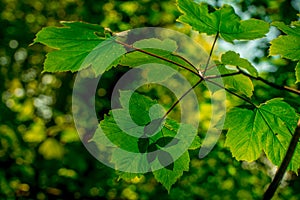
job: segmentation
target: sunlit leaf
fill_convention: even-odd
[[[290,27],[286,25],[282,22],[273,22],[272,24],[288,35],[282,35],[277,38],[276,38],[271,41],[270,54],[271,55],[278,55],[278,54],[285,58],[287,58],[293,60],[300,60],[300,23],[296,22],[292,23],[292,27]]]
[[[256,132],[255,125],[256,127],[255,120],[255,115],[252,110],[238,108],[234,108],[227,114],[226,119],[224,126],[225,129],[228,129],[228,133],[226,135],[226,139],[225,146],[229,147],[234,157],[238,160],[254,161],[259,157],[262,151],[260,136],[261,136],[259,132]]]
[[[282,57],[287,58],[293,60],[300,60],[300,44],[299,42],[300,38],[299,36],[291,35],[287,35],[285,36],[280,36],[277,38],[271,41],[270,54],[271,55],[276,55],[280,54]]]
[[[227,88],[229,88],[239,93],[248,97],[251,97],[253,93],[254,89],[253,83],[252,82],[250,78],[244,76],[244,75],[238,74],[240,75],[229,76],[221,78],[223,79],[224,86]],[[224,65],[220,65],[219,64],[218,69],[221,74],[230,74],[237,71],[234,70],[231,70],[227,69]]]
[[[116,169],[126,171],[129,173],[154,169],[159,169],[155,176],[168,190],[182,174],[184,171],[188,170],[189,160],[188,151],[189,147],[198,148],[199,144],[197,139],[191,146],[190,142],[194,140],[197,131],[190,125],[184,124],[180,124],[168,118],[162,122],[160,117],[165,113],[157,109],[156,113],[158,118],[153,120],[149,115],[149,110],[156,102],[143,95],[129,91],[120,91],[120,102],[122,107],[109,112],[109,115],[105,116],[91,141],[96,143],[100,147],[106,137],[110,142],[103,144],[113,148],[111,159]],[[158,133],[145,135],[144,127],[150,124],[155,120],[159,121],[159,128]],[[184,134],[177,134],[179,128]],[[131,152],[134,154],[124,154],[124,151]],[[105,133],[100,135],[100,128]],[[166,176],[171,179],[166,179]],[[179,157],[182,153],[184,155]],[[166,174],[164,170],[168,171]]]
[[[287,26],[282,22],[273,22],[272,25],[276,27],[288,35],[282,35],[276,38],[271,41],[271,45],[269,53],[271,55],[281,55],[281,57],[290,59],[295,61],[300,59],[300,23],[299,21],[295,21],[291,23],[291,26]],[[295,69],[296,73],[296,83],[299,82],[300,78],[299,67],[299,61]]]
[[[189,148],[190,150],[194,150],[198,148],[200,148],[201,144],[201,140],[199,136],[196,136],[193,141]]]
[[[221,58],[222,63],[226,65],[230,65],[235,67],[239,67],[240,68],[248,71],[251,75],[256,76],[258,75],[258,73],[256,69],[247,59],[242,58],[241,59],[239,54],[233,51],[229,51],[225,53],[224,53]]]
[[[101,74],[107,69],[116,64],[115,60],[125,53],[124,47],[114,42],[113,39],[101,38],[94,33],[99,32],[105,32],[102,26],[80,22],[60,22],[65,26],[61,27],[47,27],[42,29],[36,36],[34,43],[41,43],[55,49],[55,50],[47,54],[47,57],[44,63],[44,71],[54,72],[59,71],[78,71],[88,67],[91,65],[97,74]]]
[[[280,99],[272,99],[252,110],[244,108],[234,108],[228,113],[224,127],[228,129],[225,145],[229,147],[234,157],[239,160],[253,161],[258,158],[262,150],[266,153],[267,157],[276,165],[280,165],[284,157],[297,124],[298,118],[293,108]],[[300,147],[298,146],[289,167],[290,170],[296,171],[300,166]]]
[[[185,152],[181,157],[174,162],[174,165],[173,170],[168,169],[164,168],[161,169],[153,172],[154,176],[158,182],[162,183],[167,190],[170,191],[171,187],[178,179],[178,178],[182,176],[184,171],[188,171],[189,169],[189,160],[190,160],[188,152]]]
[[[235,14],[234,9],[228,5],[224,5],[220,8],[212,12],[209,12],[207,3],[198,4],[190,0],[178,0],[177,3],[179,10],[184,14],[178,18],[178,21],[191,25],[194,30],[211,35],[219,33],[221,37],[225,40],[229,42],[233,42],[235,40],[249,40],[264,37],[269,30],[269,24],[265,21],[254,19],[245,20],[241,20],[239,16]]]
[[[146,96],[141,95],[135,92],[133,93],[130,91],[121,91],[120,96],[120,101],[121,105],[123,108],[128,110],[133,121],[138,125],[144,126],[149,125],[151,121],[149,113],[150,108],[153,108],[153,106],[158,103],[154,100],[153,100]],[[156,110],[157,117],[155,121],[159,124],[159,120],[158,118],[163,116],[163,110]]]
[[[300,21],[295,21],[291,23],[291,26],[287,26],[285,23],[276,21],[277,22],[273,22],[270,24],[276,27],[285,33],[285,34],[296,35],[300,36]]]

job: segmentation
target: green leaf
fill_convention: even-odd
[[[133,46],[143,50],[147,52],[147,53],[142,52],[138,51],[133,51],[129,52],[123,56],[120,62],[121,65],[132,67],[138,67],[145,64],[153,64],[153,63],[165,65],[173,68],[174,69],[178,70],[179,68],[178,64],[195,71],[190,63],[185,59],[176,53],[177,45],[175,41],[169,39],[161,40],[154,38],[149,38],[151,39],[146,39],[135,42]],[[160,81],[165,80],[175,74],[170,72],[168,75],[161,76],[161,65],[158,70],[152,70],[146,75],[151,77],[151,81],[156,82]],[[153,66],[156,67],[158,66]]]
[[[196,138],[196,130],[192,125],[184,124],[180,124],[173,120],[167,118],[162,125],[161,129],[157,134],[151,135],[151,137],[145,138],[144,127],[160,117],[164,114],[157,105],[157,110],[153,109],[156,102],[144,96],[137,93],[131,93],[131,91],[120,91],[120,102],[122,107],[109,112],[109,115],[104,117],[92,140],[101,150],[105,146],[113,149],[111,152],[111,161],[116,169],[128,172],[128,177],[132,177],[137,172],[160,169],[155,173],[155,178],[165,186],[169,191],[171,186],[182,174],[184,170],[188,170],[189,163],[188,148],[193,147],[197,148],[199,146]],[[147,113],[152,106],[151,112],[154,111],[151,115]],[[120,177],[127,177],[126,172]],[[194,139],[196,142],[191,143]],[[135,119],[134,123],[131,119]],[[140,115],[141,111],[144,114]],[[101,129],[104,134],[101,134]],[[178,133],[179,129],[182,132]],[[163,143],[167,141],[167,144]]]
[[[213,12],[209,12],[207,3],[198,4],[190,0],[178,0],[177,2],[179,10],[184,14],[178,18],[178,21],[189,24],[194,30],[211,35],[219,33],[221,37],[225,40],[229,42],[233,42],[233,40],[249,40],[264,37],[269,30],[269,24],[261,20],[253,19],[245,20],[241,20],[239,16],[235,14],[234,9],[228,5],[224,5],[218,9]]]
[[[47,57],[44,64],[44,71],[52,72],[61,71],[78,71],[88,67],[91,65],[97,74],[101,74],[107,69],[116,64],[115,60],[125,53],[124,47],[114,42],[112,38],[108,39],[99,37],[94,33],[105,32],[102,26],[80,22],[60,22],[64,27],[47,27],[38,32],[34,41],[34,43],[41,43],[55,49],[55,50],[47,54]]]
[[[229,51],[222,55],[221,59],[222,63],[226,65],[237,66],[242,69],[246,70],[252,75],[256,77],[258,76],[258,73],[256,69],[247,59],[242,58],[241,59],[239,54],[233,51]]]
[[[228,129],[225,145],[229,147],[234,157],[235,157],[239,160],[253,161],[259,157],[261,150],[263,150],[272,163],[278,166],[280,165],[284,157],[297,124],[298,118],[294,109],[280,99],[272,99],[252,110],[240,108],[235,108],[230,111],[227,116],[224,127]],[[298,146],[288,169],[295,171],[300,167],[300,147]]]
[[[164,137],[171,137],[173,138],[174,142],[178,142],[178,144],[169,146],[170,145],[166,145],[166,147],[176,147],[178,148],[183,146],[186,147],[191,150],[200,147],[200,140],[199,136],[196,135],[197,131],[192,125],[188,124],[179,123],[173,120],[167,118],[165,125],[164,123],[164,127],[162,130]],[[185,134],[177,134],[179,129],[180,130]],[[155,137],[155,141],[159,140]]]
[[[92,66],[97,76],[98,75],[102,74],[106,71],[110,69],[115,66],[117,66],[120,61],[122,55],[126,53],[126,52],[123,46],[115,42],[115,38],[109,38],[104,41],[95,47],[86,57],[81,65],[85,68],[87,66]]]
[[[298,117],[294,109],[286,103],[278,99],[273,99],[260,106],[259,112],[259,116],[258,120],[264,122],[260,128],[262,131],[262,140],[261,140],[263,148],[267,156],[275,165],[279,166],[281,163],[287,151],[290,141],[295,130],[297,125]],[[298,146],[295,152],[292,160],[289,165],[288,169],[290,169],[296,172],[300,165],[300,146]]]
[[[250,98],[253,94],[254,88],[253,84],[250,78],[246,77],[243,75],[236,75],[232,76],[223,77],[223,82],[225,87],[228,88],[232,89],[238,93]],[[220,65],[219,64],[218,69],[221,74],[230,74],[237,71],[234,70],[231,70],[227,69],[224,65]]]
[[[102,137],[107,137],[113,144],[126,151],[131,152],[139,153],[140,151],[138,144],[138,138],[133,136],[126,133],[128,131],[130,131],[130,133],[133,133],[138,136],[142,136],[143,134],[143,130],[138,126],[130,121],[127,120],[128,116],[125,112],[120,109],[121,110],[115,110],[114,115],[110,111],[108,116],[104,116],[104,119],[100,122],[100,126],[96,131],[92,141],[96,141],[94,142],[102,144],[106,140]],[[99,134],[99,132],[101,128],[105,135]],[[109,143],[105,143],[105,145],[109,145]],[[116,120],[117,118],[118,122],[117,124]],[[118,127],[122,125],[122,128]]]
[[[145,153],[141,154],[132,154],[124,153],[124,150],[120,148],[116,148],[113,152],[112,156],[111,157],[111,162],[114,163],[114,169],[121,171],[125,172],[123,173],[135,174],[145,172],[150,169],[150,164],[147,159],[147,154]],[[122,175],[126,177],[126,175],[124,174]]]
[[[178,70],[179,66],[173,63],[177,63],[188,68],[192,70],[194,70],[190,63],[189,63],[184,59],[180,56],[175,53],[162,49],[146,49],[144,50],[154,55],[156,55],[160,57],[160,58],[155,57],[138,51],[133,51],[128,53],[123,56],[120,62],[121,65],[132,67],[138,67],[145,64],[152,64],[150,63],[162,64],[173,68],[174,69]],[[158,81],[161,80],[159,74],[160,71],[156,70],[156,74],[153,74],[152,77],[157,77]],[[168,60],[168,61],[160,59],[163,58]],[[172,73],[170,76],[173,75]]]
[[[287,58],[293,60],[300,60],[300,44],[299,42],[300,38],[299,36],[291,35],[287,35],[285,36],[280,36],[270,42],[271,44],[270,51],[270,55],[276,55],[280,54],[282,57]]]
[[[298,22],[293,22],[291,27],[288,26],[281,22],[273,22],[272,24],[288,35],[282,35],[277,38],[273,39],[270,43],[271,43],[271,45],[269,53],[271,55],[276,55],[280,54],[283,58],[287,58],[293,60],[300,60],[300,23]]]
[[[282,22],[273,22],[270,24],[276,27],[282,31],[286,34],[296,35],[300,36],[300,21],[295,21],[291,23],[292,27],[288,26]]]
[[[281,57],[290,59],[295,61],[300,59],[300,21],[295,21],[291,23],[291,26],[287,26],[282,22],[273,22],[272,25],[276,27],[288,35],[282,35],[277,38],[273,39],[270,43],[271,43],[271,45],[269,53],[271,55],[277,55],[277,54],[281,55]],[[300,79],[299,64],[299,62],[298,62],[296,66],[296,83],[298,83]]]
[[[260,140],[260,136],[259,132],[256,132],[255,125],[256,127],[255,120],[255,116],[252,110],[237,108],[232,108],[226,117],[226,120],[224,126],[225,129],[228,129],[226,136],[225,146],[229,147],[234,157],[238,160],[254,161],[260,156],[262,149]]]
[[[296,66],[296,83],[299,83],[300,81],[300,62],[298,62]]]
[[[151,121],[149,113],[150,108],[154,108],[153,106],[158,103],[157,102],[143,95],[139,94],[135,92],[133,93],[130,91],[120,91],[120,102],[123,109],[125,109],[129,110],[130,115],[132,119],[137,125],[144,126],[149,125]],[[159,122],[159,118],[163,117],[164,111],[158,108],[158,110],[156,109],[155,111],[157,115],[158,116],[152,116],[152,117],[157,120],[154,121],[158,123],[151,123],[152,125],[154,124],[158,126]],[[130,99],[129,101],[127,100]]]
[[[161,40],[156,38],[148,38],[150,39],[145,39],[137,41],[133,44],[134,47],[142,49],[156,49],[165,50],[171,52],[175,52],[178,47],[175,41],[170,39]]]
[[[164,168],[161,169],[153,172],[155,179],[159,182],[169,191],[170,191],[171,187],[178,179],[180,177],[183,175],[183,171],[188,171],[189,169],[189,162],[190,160],[188,152],[185,152],[181,157],[174,162],[174,165],[173,170],[168,169]]]
[[[189,148],[189,150],[194,150],[200,148],[201,144],[201,140],[199,136],[196,136],[193,141]]]

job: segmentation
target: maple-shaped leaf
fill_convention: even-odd
[[[260,156],[262,149],[260,140],[260,136],[259,132],[255,132],[255,116],[252,110],[237,108],[233,108],[226,116],[226,120],[224,126],[225,129],[229,129],[226,135],[226,139],[225,146],[229,147],[231,152],[234,157],[238,160],[254,161]]]
[[[293,60],[294,61],[300,60],[300,21],[295,21],[291,23],[291,26],[287,26],[282,22],[274,22],[271,24],[279,29],[287,35],[281,35],[277,38],[273,39],[270,43],[271,43],[269,54],[272,55],[281,55],[281,57]],[[296,73],[296,83],[300,82],[300,62],[298,62],[295,69]]]
[[[269,24],[265,21],[254,19],[245,20],[241,20],[239,16],[235,14],[234,9],[228,5],[224,5],[220,8],[212,12],[209,12],[207,3],[202,3],[198,4],[190,0],[178,0],[177,2],[179,10],[184,14],[178,18],[178,21],[188,24],[195,30],[201,33],[205,33],[211,35],[219,33],[221,37],[225,40],[229,42],[233,42],[235,40],[250,40],[263,37],[268,33],[269,29]]]
[[[243,95],[247,97],[251,97],[253,95],[254,87],[252,82],[250,78],[246,77],[243,75],[239,74],[239,75],[223,77],[223,82],[225,87],[235,91],[238,93]],[[223,65],[220,65],[219,64],[218,69],[221,74],[230,74],[235,72],[237,71],[228,69]]]
[[[192,125],[180,123],[168,118],[162,121],[161,118],[164,113],[162,107],[155,107],[156,102],[145,96],[128,90],[120,92],[120,100],[121,108],[115,109],[109,112],[100,123],[91,141],[100,149],[105,149],[106,157],[111,158],[110,162],[116,170],[123,171],[122,177],[127,177],[126,172],[130,178],[137,173],[144,173],[153,170],[155,178],[165,186],[169,191],[172,184],[182,175],[184,171],[188,170],[189,162],[188,149],[192,149],[199,148],[200,144],[199,138],[197,135],[197,130]],[[145,134],[145,127],[157,119],[159,119],[159,128],[155,127],[156,131],[152,134]]]
[[[92,66],[97,75],[102,73],[116,64],[116,60],[126,52],[123,46],[114,42],[114,37],[108,38],[97,36],[100,34],[104,34],[104,28],[98,25],[81,22],[60,22],[64,27],[47,27],[38,32],[34,41],[34,43],[41,43],[55,49],[55,50],[48,53],[44,65],[44,71],[52,72],[63,71],[70,71],[75,72],[86,68]]]
[[[279,99],[272,99],[252,110],[244,108],[234,108],[227,114],[224,128],[229,130],[226,136],[225,145],[229,147],[234,157],[238,160],[255,161],[260,155],[262,149],[266,154],[266,156],[270,159],[272,163],[278,166],[280,165],[286,153],[291,139],[297,125],[298,117],[294,109],[288,104]],[[288,169],[295,171],[300,167],[300,146],[298,146],[290,163]]]
[[[160,169],[153,172],[155,179],[159,182],[169,191],[170,191],[171,187],[178,179],[178,178],[182,176],[184,171],[188,171],[189,169],[189,164],[190,158],[188,152],[185,152],[181,157],[174,162],[173,170],[172,170],[165,168]]]
[[[287,58],[293,60],[300,60],[300,21],[295,21],[297,22],[292,22],[291,26],[287,26],[282,22],[272,22],[274,23],[270,24],[276,27],[288,35],[282,35],[277,38],[273,39],[270,43],[271,43],[271,45],[269,53],[271,55],[278,55],[278,54],[285,58]]]
[[[229,51],[225,53],[224,53],[221,58],[222,63],[226,65],[230,65],[236,67],[238,67],[247,71],[252,75],[256,77],[257,77],[258,73],[257,70],[247,59],[241,58],[239,54],[233,51]]]

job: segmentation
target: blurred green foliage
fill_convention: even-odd
[[[0,0],[0,92],[1,96],[0,107],[0,198],[61,199],[97,199],[101,197],[107,199],[260,199],[265,187],[271,180],[270,176],[274,171],[263,155],[259,161],[252,163],[237,162],[223,145],[225,139],[221,138],[218,144],[208,156],[201,160],[197,158],[198,151],[192,152],[194,158],[191,163],[190,170],[176,184],[170,194],[148,174],[128,181],[119,180],[115,171],[103,165],[90,155],[81,143],[73,123],[71,108],[71,97],[74,74],[68,73],[60,73],[54,74],[42,73],[42,66],[45,54],[50,50],[42,45],[29,46],[32,42],[36,33],[45,26],[58,25],[60,20],[80,20],[92,23],[96,23],[115,31],[121,31],[136,27],[149,26],[169,27],[187,32],[189,28],[181,26],[175,21],[179,14],[174,0],[104,1],[63,0],[57,1],[32,0]],[[288,23],[296,18],[299,1],[270,0],[245,0],[235,1],[225,1],[233,4],[249,15],[269,21],[276,20],[282,20]],[[263,72],[264,77],[279,84],[293,85],[295,80],[293,69],[295,63],[277,58],[266,58],[267,45],[262,43],[261,48],[265,54],[260,57],[255,58],[254,63],[265,61],[272,65],[272,72]],[[119,70],[114,69],[104,74],[103,84],[98,90],[96,109],[99,113],[99,119],[110,109],[110,95],[114,81],[111,77],[120,77],[126,69]],[[275,199],[299,199],[300,180],[292,174],[288,174],[287,178]],[[282,95],[289,97],[289,103],[300,109],[299,102],[294,96],[259,84],[256,89],[255,96],[259,102]],[[204,113],[210,109],[208,98],[201,97],[201,108]],[[208,117],[203,115],[199,130],[206,130]],[[216,5],[216,1],[211,1],[212,5]],[[202,92],[200,87],[197,92]]]

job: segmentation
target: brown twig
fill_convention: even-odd
[[[217,40],[219,36],[219,32],[218,31],[213,42],[212,47],[210,51],[210,52],[207,62],[205,66],[205,68],[202,74],[203,74],[204,77],[205,75],[205,74],[208,68],[209,63],[211,59],[214,48]]]
[[[241,74],[242,73],[238,71],[238,72],[229,73],[229,74],[214,75],[205,76],[205,79],[213,79],[227,77],[233,76]]]
[[[223,86],[219,84],[208,79],[205,79],[205,81],[209,82],[219,87],[220,88],[224,89],[225,91],[241,99],[255,107],[258,107],[248,99],[232,91],[227,88],[226,88]]]
[[[285,90],[292,93],[299,95],[300,95],[300,91],[290,87],[286,86],[277,85],[277,84],[270,82],[260,77],[256,77],[251,75],[252,74],[249,74],[242,70],[238,67],[237,67],[240,73],[252,79],[254,79],[262,82],[274,88],[281,90]]]
[[[293,93],[299,95],[300,95],[300,91],[296,89],[286,86],[277,85],[277,84],[270,82],[266,80],[261,77],[257,77],[253,76],[242,70],[238,67],[237,67],[239,71],[227,74],[217,75],[206,76],[205,79],[205,80],[210,79],[214,79],[224,77],[228,77],[237,75],[241,74],[246,76],[250,78],[255,80],[260,81],[276,89],[288,91],[288,92]]]
[[[165,119],[169,113],[173,110],[178,103],[191,91],[205,79],[201,78],[199,81],[190,88],[176,101],[168,110],[162,118]]]
[[[145,54],[149,55],[153,57],[155,57],[161,60],[163,60],[170,63],[182,68],[202,78],[200,74],[199,74],[197,70],[197,72],[190,69],[185,66],[174,61],[163,57],[150,52],[144,50],[139,48],[135,47],[132,45],[119,41],[116,40],[114,41],[128,48],[130,48],[136,51],[138,51]],[[197,68],[194,66],[190,63],[189,63],[195,70]]]

